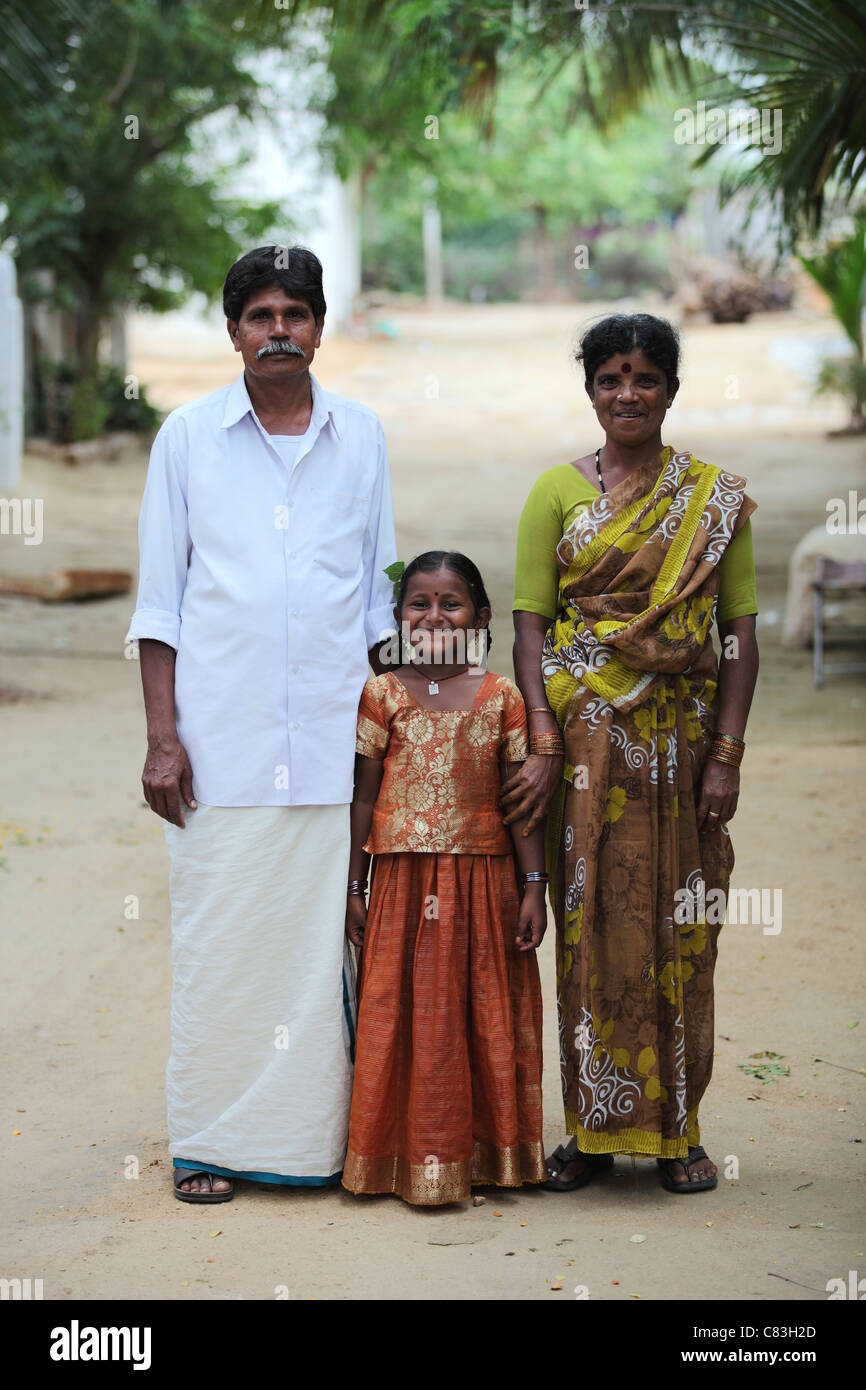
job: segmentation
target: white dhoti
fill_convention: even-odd
[[[173,987],[171,1017],[172,1050],[166,1073],[170,1150],[176,1165],[286,1184],[315,1185],[337,1180],[345,1159],[354,1049],[354,961],[344,933],[350,836],[349,806],[219,807],[199,804],[193,812],[184,807],[185,829],[165,824],[171,872]]]

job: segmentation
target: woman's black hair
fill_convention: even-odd
[[[583,332],[578,350],[574,354],[574,360],[583,365],[587,384],[591,389],[596,372],[603,363],[616,355],[641,350],[652,363],[664,372],[669,384],[677,377],[680,353],[678,333],[667,320],[646,313],[609,315]]]
[[[302,246],[285,247],[270,245],[254,249],[243,256],[229,269],[223,288],[223,308],[227,319],[238,323],[249,295],[259,289],[280,286],[289,297],[306,301],[311,309],[317,324],[325,317],[326,305],[322,287],[322,264],[313,252]]]
[[[431,550],[418,555],[404,568],[396,601],[396,608],[401,611],[409,580],[417,573],[433,573],[442,568],[447,569],[456,575],[465,583],[477,615],[483,607],[491,607],[482,576],[474,562],[462,553],[439,550]],[[490,649],[492,641],[488,625],[479,631],[485,632],[486,650]]]

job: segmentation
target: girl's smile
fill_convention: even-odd
[[[412,666],[424,674],[429,669],[440,672],[466,667],[466,637],[489,623],[490,608],[484,608],[477,612],[466,584],[458,575],[442,567],[433,573],[417,572],[409,579],[400,609],[395,609],[397,624],[408,625],[410,642],[418,654],[412,658]],[[463,640],[456,640],[460,633]]]

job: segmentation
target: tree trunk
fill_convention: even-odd
[[[536,221],[537,261],[537,299],[542,302],[549,302],[555,298],[554,256],[548,223],[546,207],[536,204],[533,209]]]

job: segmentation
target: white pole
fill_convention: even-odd
[[[14,262],[8,254],[0,253],[0,487],[5,493],[16,490],[20,481],[21,459],[23,440],[23,325],[22,304],[17,295],[17,286]]]
[[[439,206],[433,198],[426,198],[423,208],[423,239],[426,297],[428,302],[435,303],[441,301],[443,296],[442,227]]]

